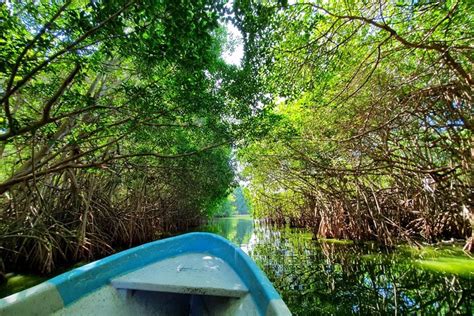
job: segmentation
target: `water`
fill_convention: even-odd
[[[408,314],[423,315],[474,315],[474,260],[463,253],[459,247],[425,248],[421,250],[405,246],[389,251],[372,244],[357,245],[347,241],[312,241],[312,234],[303,230],[286,228],[278,229],[258,224],[249,217],[240,216],[231,218],[217,219],[197,230],[217,233],[240,247],[253,258],[270,279],[294,315],[404,315]],[[34,285],[46,279],[33,275],[11,275],[7,284],[0,286],[0,298]]]
[[[286,228],[280,229],[272,228],[255,223],[249,217],[215,219],[200,229],[221,235],[239,246],[252,257],[267,275],[290,309],[296,315],[345,315],[349,314],[372,315],[404,315],[409,314],[434,315],[474,315],[474,260],[462,252],[459,247],[427,247],[420,250],[402,245],[391,251],[381,248],[374,244],[357,245],[347,241],[312,241],[312,235],[304,230]]]

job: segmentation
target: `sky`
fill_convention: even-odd
[[[226,63],[239,66],[241,63],[244,54],[243,47],[243,37],[239,30],[230,22],[225,22],[225,26],[227,30],[228,34],[228,38],[236,41],[236,45],[234,47],[233,51],[225,50],[222,55],[222,56]]]
[[[222,56],[225,62],[233,65],[240,66],[244,54],[243,43],[243,37],[239,30],[230,22],[223,23],[227,30],[228,36],[228,40],[233,40],[237,43],[234,47],[233,51],[228,50],[224,50]],[[235,167],[236,180],[243,188],[249,185],[249,181],[240,176],[239,176],[243,170],[243,166],[240,164],[235,155],[235,151],[233,150],[232,159],[233,163],[231,164]]]

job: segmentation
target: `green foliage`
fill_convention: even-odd
[[[0,3],[0,87],[2,109],[0,113],[0,207],[0,248],[8,269],[12,264],[49,273],[60,263],[92,258],[110,253],[114,249],[155,239],[161,234],[195,225],[203,218],[209,215],[230,192],[234,176],[230,163],[231,145],[254,120],[249,104],[241,100],[249,90],[242,90],[239,85],[250,77],[250,72],[225,64],[220,55],[227,39],[225,32],[219,24],[219,16],[227,12],[223,1],[204,0],[192,1],[65,1]]]
[[[236,187],[233,191],[226,199],[223,199],[218,208],[213,213],[214,216],[221,217],[227,217],[235,215],[245,215],[249,214],[249,206],[246,199],[244,195],[241,187]]]
[[[250,34],[246,38],[247,55],[246,64],[254,70],[263,95],[261,107],[275,118],[266,130],[239,151],[239,158],[246,168],[244,172],[250,181],[251,201],[255,216],[311,227],[319,236],[348,239],[377,239],[390,245],[397,239],[423,238],[429,241],[451,237],[464,238],[472,234],[469,222],[470,189],[472,185],[472,95],[474,90],[472,51],[473,5],[470,1],[452,2],[401,2],[382,1],[376,4],[361,1],[295,2],[268,1],[264,2],[236,2],[242,11],[241,28]]]
[[[234,204],[237,211],[239,215],[245,215],[249,214],[249,206],[247,201],[243,193],[243,191],[241,187],[237,187],[234,191],[233,193],[235,198]]]

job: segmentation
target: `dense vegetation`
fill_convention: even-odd
[[[250,185],[244,191],[251,201],[253,215],[275,222],[311,227],[317,236],[366,240],[375,239],[389,245],[401,239],[465,238],[471,235],[473,121],[472,123],[474,6],[470,1],[380,1],[374,2],[348,1],[234,1],[232,6],[220,0],[142,1],[59,0],[1,2],[0,11],[0,270],[21,269],[50,272],[62,264],[93,259],[195,224],[208,215],[230,213],[239,206],[228,198],[235,184],[233,155],[236,151]],[[226,64],[220,56],[228,44],[224,21],[232,21],[242,32],[246,56],[239,67]],[[237,201],[243,207],[242,191]]]
[[[218,20],[229,15],[230,10],[219,1],[66,1],[14,1],[0,4],[0,75],[2,112],[0,119],[0,257],[8,269],[27,269],[49,273],[60,264],[96,258],[121,248],[155,239],[164,233],[194,225],[217,210],[232,190],[234,175],[230,160],[232,142],[258,113],[236,97],[245,85],[246,69],[226,64],[221,57],[226,41],[226,31]]]
[[[474,85],[473,71],[474,5],[473,1],[313,1],[267,1],[248,4],[244,9],[256,14],[243,23],[244,29],[256,35],[248,38],[248,59],[258,73],[266,98],[265,103],[274,117],[274,128],[266,135],[239,152],[251,182],[249,190],[255,216],[268,218],[273,222],[312,227],[316,236],[368,240],[375,239],[389,245],[401,240],[420,240],[433,241],[446,238],[465,238],[471,235],[473,172],[473,113],[472,108]]]

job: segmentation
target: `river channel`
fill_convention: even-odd
[[[462,251],[461,245],[428,246],[420,248],[402,245],[389,250],[372,243],[357,244],[351,241],[337,240],[314,240],[311,233],[302,229],[288,228],[277,228],[264,225],[247,216],[215,219],[195,230],[216,233],[231,241],[252,257],[274,285],[294,315],[474,315],[474,259]],[[43,281],[47,277],[11,273],[7,284],[0,286],[0,298]]]

